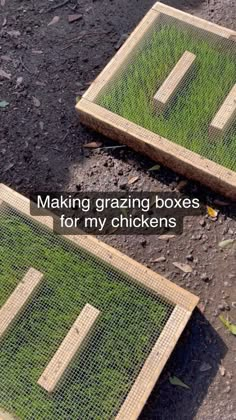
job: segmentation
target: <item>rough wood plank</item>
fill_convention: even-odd
[[[162,113],[170,104],[176,95],[183,86],[191,72],[196,58],[194,54],[186,50],[182,56],[169,75],[157,92],[154,97],[154,101],[155,111],[158,113]]]
[[[182,11],[178,9],[171,7],[159,2],[158,2],[153,6],[153,10],[167,15],[177,19],[183,22],[191,25],[197,28],[211,33],[227,39],[231,37],[236,35],[236,31],[226,28],[198,17]]]
[[[14,291],[0,310],[0,337],[1,339],[13,322],[21,312],[27,304],[29,300],[37,289],[40,284],[43,277],[43,274],[31,267],[23,279],[18,285]]]
[[[91,330],[101,311],[88,304],[86,304],[70,330],[57,351],[39,379],[38,384],[42,387],[49,393],[53,392],[62,378],[76,354],[81,347]]]
[[[192,311],[198,303],[199,298],[186,290],[178,286],[157,273],[151,270],[117,250],[106,244],[93,236],[82,234],[78,229],[78,235],[74,235],[64,236],[70,241],[90,254],[98,258],[117,270],[123,275],[128,275],[131,279],[142,287],[144,287],[154,294],[163,298],[173,304],[181,305],[188,310]],[[48,217],[49,212],[45,210],[46,217],[42,216],[32,216],[30,213],[30,201],[25,197],[15,191],[0,183],[0,196],[6,203],[31,219],[41,223],[44,227],[48,227],[51,231],[53,228],[53,221],[52,217]],[[57,218],[54,214],[54,220]]]
[[[14,416],[0,409],[0,420],[16,420],[16,417],[12,417]]]
[[[145,16],[126,41],[107,65],[104,69],[98,76],[85,93],[83,97],[91,101],[95,101],[98,95],[102,89],[112,77],[116,74],[120,67],[126,64],[130,60],[130,55],[134,50],[142,39],[146,36],[150,30],[151,26],[158,21],[159,13],[151,9]]]
[[[160,136],[119,116],[104,108],[98,105],[82,99],[77,105],[77,110],[79,113],[81,123],[122,144],[126,144],[138,152],[146,155],[160,163],[185,176],[206,185],[213,190],[233,200],[236,200],[236,173],[233,171],[222,166]]]
[[[212,140],[216,139],[224,135],[231,127],[235,121],[236,119],[236,84],[235,84],[217,113],[214,118],[210,125],[209,129],[209,133]]]
[[[191,312],[185,310],[179,306],[176,306],[167,322],[165,327],[144,364],[135,382],[116,417],[116,420],[137,420],[153,388],[173,350],[189,319],[191,315]]]

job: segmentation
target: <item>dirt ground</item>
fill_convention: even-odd
[[[0,77],[0,101],[6,100],[10,105],[0,109],[0,181],[27,195],[32,191],[59,191],[92,190],[101,191],[125,189],[129,190],[172,191],[178,189],[183,178],[164,168],[154,172],[147,171],[154,163],[126,148],[105,148],[114,145],[114,143],[80,126],[74,107],[77,96],[82,94],[154,2],[153,0],[53,0],[0,0],[0,70],[4,70]],[[163,373],[142,414],[140,419],[171,420],[231,420],[236,419],[236,354],[236,338],[225,329],[219,319],[221,313],[236,323],[236,250],[221,250],[218,245],[221,240],[236,238],[236,225],[229,203],[221,203],[222,199],[192,182],[186,182],[185,193],[192,195],[200,195],[203,201],[220,210],[216,221],[211,221],[208,216],[186,219],[183,236],[168,240],[162,240],[156,236],[142,237],[107,236],[104,240],[177,283],[200,296],[201,301]],[[236,0],[192,0],[186,1],[170,0],[166,3],[217,23],[236,29]],[[190,390],[170,385],[169,375],[175,375],[189,386]],[[103,148],[96,150],[83,149],[83,143],[101,140]],[[192,268],[192,273],[185,274],[173,265],[175,261],[189,264]],[[72,23],[68,23],[68,16],[75,14],[81,15]],[[138,179],[134,185],[128,185],[128,179],[136,175]],[[160,262],[152,262],[162,256]]]

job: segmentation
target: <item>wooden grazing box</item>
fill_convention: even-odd
[[[231,97],[226,98],[236,81],[230,82],[222,97],[219,95],[211,118],[207,123],[208,127],[205,131],[208,137],[207,151],[204,157],[198,150],[198,144],[195,145],[193,151],[188,144],[184,145],[175,141],[175,131],[173,127],[172,138],[164,136],[159,132],[154,130],[123,115],[121,111],[116,110],[102,104],[101,98],[110,90],[111,94],[115,82],[118,86],[113,97],[119,92],[119,80],[127,76],[126,70],[132,72],[132,67],[135,57],[141,57],[145,48],[148,48],[148,40],[151,34],[158,29],[164,20],[188,32],[190,38],[201,39],[203,47],[209,44],[217,47],[217,54],[230,48],[234,59],[236,32],[201,19],[158,2],[154,5],[118,52],[92,84],[77,104],[76,108],[79,114],[81,123],[144,154],[183,175],[204,184],[217,192],[235,200],[236,196],[236,164],[233,144],[230,150],[230,165],[220,161],[221,155],[220,151],[216,152],[220,140],[215,134],[216,128],[210,126],[213,120],[219,123],[218,117],[222,120],[222,113],[224,114],[220,129],[224,132],[231,128],[236,121],[235,102]],[[161,92],[165,89],[165,101],[176,96],[177,91],[184,96],[185,92],[180,84],[185,73],[183,68],[178,69],[178,60],[176,60],[177,70],[172,66],[173,72],[166,75],[163,85],[153,91],[153,96],[147,99],[153,106],[153,113],[155,113],[155,93]],[[208,111],[212,109],[212,103],[207,104],[207,93],[205,99],[203,91],[203,103],[195,102],[199,108],[207,107]],[[192,68],[193,61],[198,61],[198,53],[195,60],[191,59],[187,67]],[[135,108],[136,96],[134,95],[130,108]],[[156,112],[156,116],[163,113],[165,105],[161,104],[161,112]],[[186,92],[187,97],[190,82],[188,77]],[[145,82],[140,78],[140,90]],[[174,48],[175,38],[169,43]],[[225,77],[224,68],[219,76]],[[189,138],[189,145],[192,141],[192,132]],[[226,99],[226,103],[220,111],[220,108]],[[157,101],[157,110],[161,102]],[[215,152],[219,158],[215,159]],[[166,118],[171,114],[171,109]],[[122,100],[119,108],[122,108]],[[227,105],[230,101],[230,109]],[[217,118],[217,110],[220,114]],[[212,136],[214,141],[212,146]],[[227,137],[225,141],[227,146]],[[130,112],[126,109],[126,113]]]
[[[30,208],[33,204],[25,197],[0,183],[0,228],[4,229],[1,224],[1,217],[5,214],[11,224],[16,222],[10,219],[12,212],[26,221],[27,225],[32,224],[33,231],[37,236],[40,228],[46,234],[55,235],[57,241],[64,241],[76,251],[82,252],[83,257],[82,261],[87,258],[94,262],[96,273],[96,289],[91,295],[93,302],[99,292],[101,281],[99,274],[99,264],[106,268],[109,277],[109,270],[125,278],[124,296],[127,300],[128,285],[148,297],[155,306],[164,301],[169,307],[169,314],[157,339],[154,340],[146,359],[136,372],[136,378],[130,384],[130,389],[126,389],[123,396],[113,409],[115,414],[99,414],[100,418],[108,419],[114,417],[118,420],[134,420],[138,418],[153,388],[183,331],[199,299],[194,295],[154,272],[92,236],[82,234],[60,237],[52,232],[54,226],[52,216],[47,212],[41,216],[31,216]],[[26,361],[22,368],[17,365],[17,380],[20,372],[20,380],[17,390],[17,403],[14,398],[14,407],[19,408],[19,394],[23,382],[31,380],[30,390],[35,389],[36,394],[23,395],[23,404],[20,408],[21,414],[25,406],[29,407],[26,401],[27,396],[34,402],[34,395],[49,405],[48,411],[52,403],[61,404],[67,400],[66,389],[69,383],[67,378],[63,379],[63,400],[60,395],[61,378],[77,352],[79,359],[81,354],[80,346],[86,337],[86,351],[85,360],[90,351],[95,351],[96,341],[91,344],[91,334],[96,334],[100,337],[107,332],[101,326],[100,322],[108,322],[105,303],[111,294],[116,286],[121,294],[120,284],[122,280],[116,281],[113,273],[109,282],[115,281],[112,290],[107,278],[104,279],[108,287],[108,295],[104,292],[100,304],[86,305],[82,312],[79,308],[79,303],[75,301],[71,310],[75,323],[67,320],[62,320],[61,313],[66,304],[68,312],[76,290],[69,293],[69,302],[63,302],[64,294],[62,294],[61,299],[53,301],[54,289],[50,289],[47,275],[46,266],[42,267],[44,294],[49,312],[58,310],[58,326],[54,326],[54,322],[47,325],[48,338],[43,346],[44,326],[47,322],[46,312],[39,306],[42,298],[37,295],[33,301],[23,328],[19,323],[20,335],[28,333],[25,329],[30,328],[35,338],[33,344],[28,338],[27,347],[27,353],[32,348],[31,358],[36,351],[36,359],[34,371],[28,353]],[[62,262],[63,257],[58,248],[59,242],[52,245],[52,255],[58,252],[60,256],[56,261],[64,270],[60,277],[53,278],[52,287],[59,287],[60,283],[71,269]],[[90,371],[92,364],[88,364],[89,372],[79,379],[77,366],[74,374],[68,379],[73,382],[74,389],[69,394],[68,401],[69,405],[73,394],[78,408],[78,416],[81,412],[79,406],[80,394],[75,397],[75,387]],[[13,340],[14,328],[8,330],[0,344],[0,346],[8,345],[8,340],[12,341],[10,348],[15,345]],[[47,418],[60,418],[61,413],[53,405],[53,412],[45,411]],[[19,358],[18,351],[24,352],[23,342],[19,342],[16,346],[13,362]],[[116,358],[121,342],[116,340],[117,349],[111,346],[112,357]],[[96,394],[101,393],[102,385],[92,376],[91,381],[96,383]],[[137,315],[144,311],[145,318],[148,314],[148,307],[137,306]],[[81,278],[76,270],[75,288],[81,287]],[[11,411],[9,405],[2,405],[0,389],[0,411]],[[19,244],[24,243],[24,231],[17,233]],[[4,241],[8,241],[9,236],[6,232],[2,237],[1,253],[3,248]],[[106,354],[101,353],[98,369],[106,359]],[[36,408],[32,415],[35,419],[43,416],[43,412],[38,413]],[[114,323],[114,335],[119,329],[119,318]],[[59,329],[63,327],[63,334],[64,340],[58,339]],[[47,340],[51,340],[53,330],[57,342],[49,344]],[[53,344],[54,351],[47,354],[47,348]],[[136,357],[135,345],[132,345],[132,358]],[[36,328],[34,323],[38,321],[39,316],[43,322]],[[7,367],[4,365],[5,378],[9,381]],[[45,262],[52,257],[45,251]],[[135,326],[124,324],[125,331]],[[83,279],[84,287],[88,287],[86,281],[88,273]],[[31,318],[38,306],[37,318]],[[70,288],[70,274],[67,282],[65,287]],[[25,315],[24,311],[20,316],[23,323]],[[125,308],[130,309],[130,304],[128,299]],[[7,393],[7,389],[3,389],[3,398]],[[47,391],[54,391],[49,398]],[[7,356],[7,352],[4,346],[3,353]],[[111,398],[109,391],[105,398]],[[31,407],[38,406],[38,400]],[[123,308],[118,315],[123,316]],[[108,379],[112,374],[108,369]],[[86,361],[82,360],[81,369]],[[138,329],[143,328],[140,322]],[[105,351],[102,345],[100,352]],[[20,340],[24,340],[24,336],[20,336]],[[39,362],[42,355],[43,363]],[[9,239],[14,243],[14,237]],[[96,323],[90,331],[96,318]],[[41,244],[44,239],[40,236]],[[121,360],[123,364],[123,350]],[[34,237],[36,243],[38,236]],[[155,310],[152,315],[152,321],[154,316]],[[75,262],[75,257],[71,260]]]

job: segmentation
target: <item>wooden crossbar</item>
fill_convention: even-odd
[[[76,355],[76,354],[81,347],[91,330],[100,313],[101,312],[90,304],[86,304],[70,330],[60,346],[51,360],[45,369],[38,381],[38,385],[42,387],[49,393],[53,392],[56,388],[59,382],[62,378],[70,364]]]
[[[169,75],[157,92],[154,97],[154,102],[155,110],[158,114],[164,112],[167,107],[172,101],[176,95],[183,86],[193,67],[196,57],[193,53],[186,51],[182,56]]]
[[[5,334],[13,322],[18,316],[24,308],[38,287],[43,277],[43,274],[31,267],[26,274],[23,279],[18,285],[14,291],[0,310],[0,339]]]
[[[236,119],[236,84],[235,84],[226,98],[210,125],[209,129],[209,133],[211,137],[213,140],[224,135],[231,127],[235,121]]]

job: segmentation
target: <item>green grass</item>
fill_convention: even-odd
[[[44,275],[44,281],[41,288],[17,321],[7,333],[0,345],[0,407],[16,415],[23,420],[42,420],[65,419],[98,420],[111,419],[115,415],[160,333],[172,310],[171,306],[160,301],[124,276],[111,269],[59,237],[25,221],[13,211],[0,214],[0,308],[31,266],[41,271]],[[49,397],[36,383],[48,363],[82,309],[86,303],[90,303],[101,311],[101,315],[89,341],[86,346],[73,363],[69,373],[65,378],[54,395]]]
[[[163,24],[158,31],[153,32],[150,39],[134,58],[127,68],[98,98],[98,104],[127,119],[199,154],[233,170],[236,170],[235,152],[236,148],[236,126],[232,127],[225,137],[214,142],[209,142],[208,129],[210,123],[236,81],[236,59],[235,48],[229,40],[229,48],[214,44],[204,39],[189,33],[187,29],[182,29],[174,24]],[[153,97],[170,72],[186,50],[194,53],[197,57],[193,77],[186,83],[185,87],[177,96],[171,108],[164,115],[156,116],[153,107]]]

